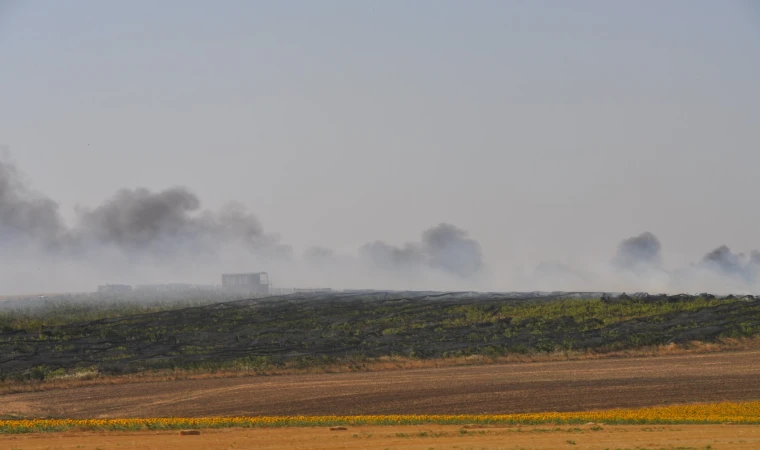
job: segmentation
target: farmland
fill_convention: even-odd
[[[67,419],[19,420],[0,420],[0,443],[23,449],[68,448],[184,448],[324,448],[467,448],[474,445],[478,448],[600,448],[660,448],[699,449],[724,448],[756,448],[760,443],[760,428],[747,424],[757,424],[760,419],[760,402],[723,403],[582,412],[491,415],[465,415],[307,416],[114,419],[71,420]],[[176,430],[195,428],[192,436],[179,435]]]
[[[624,358],[450,367],[409,370],[199,379],[141,383],[108,384],[66,389],[0,395],[0,415],[20,417],[47,417],[87,419],[161,417],[258,416],[304,416],[416,414],[498,414],[585,411],[615,408],[634,408],[703,402],[746,401],[760,400],[760,351],[749,351],[638,358]]]
[[[331,431],[326,427],[306,428],[234,428],[203,431],[200,436],[178,436],[176,431],[88,432],[79,431],[25,435],[0,435],[0,447],[33,450],[59,449],[63,450],[88,449],[114,450],[128,448],[180,450],[228,449],[287,449],[298,448],[321,449],[363,449],[372,448],[429,450],[434,449],[468,448],[493,450],[500,449],[618,449],[657,450],[757,449],[760,445],[760,427],[748,425],[611,425],[552,425],[506,426],[479,428],[465,428],[455,425],[432,425],[405,426],[366,426],[350,427],[345,431]]]
[[[298,295],[252,299],[192,298],[154,301],[119,299],[92,305],[92,300],[54,299],[0,310],[0,419],[0,445],[12,448],[121,448],[128,445],[148,448],[427,448],[756,448],[760,443],[757,425],[760,408],[760,353],[756,346],[760,329],[760,301],[754,297],[676,296],[568,294],[504,294],[363,292],[322,295]],[[201,428],[201,436],[177,436],[177,428]],[[331,425],[348,426],[346,431],[329,431]]]
[[[362,292],[315,295],[296,295],[211,303],[200,298],[193,304],[164,304],[146,309],[122,302],[105,303],[97,308],[82,308],[71,302],[53,303],[38,310],[0,309],[0,379],[14,381],[53,379],[85,369],[108,375],[163,370],[243,370],[249,373],[264,373],[276,367],[318,367],[341,363],[360,370],[368,361],[397,356],[422,360],[478,355],[495,358],[512,355],[563,353],[603,353],[696,341],[713,342],[726,338],[750,338],[760,332],[760,301],[754,297],[674,296],[599,296],[579,294],[538,295],[401,292]]]
[[[632,409],[616,409],[582,412],[560,412],[513,414],[447,415],[369,415],[347,416],[257,416],[186,418],[178,417],[164,418],[110,419],[56,419],[0,420],[0,432],[7,434],[18,434],[35,432],[81,430],[86,431],[98,431],[107,430],[126,431],[188,429],[248,428],[362,426],[383,425],[461,425],[466,428],[483,428],[501,425],[559,424],[566,425],[571,424],[594,423],[610,425],[617,424],[709,424],[720,423],[743,424],[760,424],[760,402],[723,402],[708,404],[679,405]]]

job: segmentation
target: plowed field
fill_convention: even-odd
[[[514,413],[548,411],[577,411],[618,407],[638,407],[677,403],[760,400],[760,351],[679,356],[550,362],[406,370],[380,372],[210,379],[95,386],[0,396],[0,414],[21,414],[28,417],[50,416],[71,418],[188,417],[230,415],[305,415]]]

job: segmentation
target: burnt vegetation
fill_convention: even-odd
[[[760,332],[760,297],[742,297],[640,295],[610,296],[590,293],[528,294],[366,292],[307,294],[209,303],[201,299],[148,305],[114,301],[96,309],[73,300],[47,301],[46,306],[35,309],[0,309],[0,378],[10,380],[46,379],[90,367],[108,375],[158,369],[211,369],[241,366],[257,371],[284,363],[312,365],[397,355],[415,358],[434,358],[469,355],[501,356],[506,354],[569,351],[605,352],[665,344],[752,336]]]

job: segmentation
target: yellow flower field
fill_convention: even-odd
[[[150,430],[196,428],[255,427],[306,427],[340,425],[404,425],[427,424],[535,424],[546,423],[563,424],[592,422],[610,424],[659,424],[714,423],[760,424],[760,401],[749,402],[678,405],[635,409],[617,409],[582,412],[557,412],[493,415],[378,415],[356,416],[265,416],[243,417],[172,418],[112,419],[54,419],[0,420],[0,434],[76,430]]]

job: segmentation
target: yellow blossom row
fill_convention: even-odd
[[[687,423],[717,423],[760,424],[760,401],[750,402],[731,402],[664,406],[634,409],[617,409],[581,412],[553,412],[518,414],[448,415],[372,415],[350,416],[264,416],[242,417],[166,418],[106,419],[48,419],[0,420],[0,433],[19,433],[72,430],[127,430],[244,427],[302,427],[344,425],[402,425],[425,424],[527,424],[550,423],[562,424],[587,422],[629,424],[657,423],[662,424]]]

